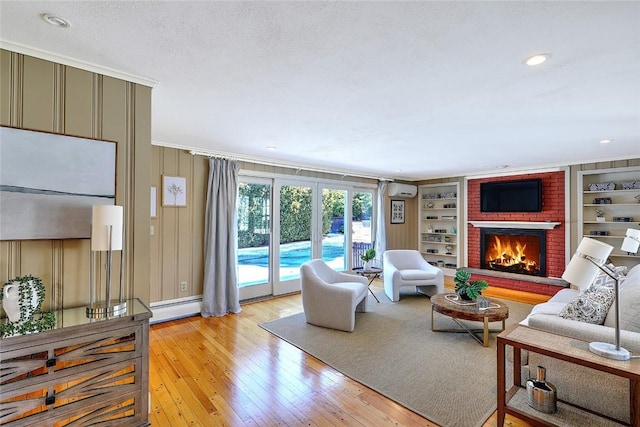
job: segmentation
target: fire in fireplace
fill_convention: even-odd
[[[483,228],[481,232],[481,268],[486,269],[511,273],[539,276],[546,276],[546,240],[545,230],[529,229],[491,229]]]

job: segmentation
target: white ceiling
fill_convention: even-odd
[[[6,48],[69,59],[112,70],[104,74],[126,73],[156,81],[152,101],[152,143],[247,158],[405,180],[496,172],[496,165],[510,164],[506,171],[640,156],[640,2],[603,1],[387,2],[278,2],[0,1],[0,38]],[[43,22],[42,13],[54,13],[72,22],[70,29],[59,29]],[[521,63],[530,54],[548,52],[552,59],[536,68]],[[598,143],[603,138],[615,140],[608,145]]]

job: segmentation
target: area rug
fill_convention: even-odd
[[[431,332],[431,310],[428,297],[416,294],[402,294],[399,302],[393,303],[381,292],[379,304],[369,295],[367,313],[357,313],[355,330],[351,333],[328,329],[307,324],[303,313],[263,323],[261,327],[304,351],[351,378],[365,385],[441,426],[472,427],[481,426],[496,409],[496,334],[491,334],[490,347],[484,347],[466,333]],[[509,308],[507,325],[519,322],[530,312],[532,305],[505,301]],[[453,328],[457,325],[450,319],[435,312],[434,319],[437,328]],[[470,321],[469,326],[481,327],[480,323]],[[489,324],[497,329],[501,322]]]

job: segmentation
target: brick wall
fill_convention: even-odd
[[[562,223],[553,229],[546,232],[547,243],[546,264],[548,277],[560,277],[564,271],[565,255],[565,172],[546,172],[511,176],[474,179],[470,179],[467,184],[467,215],[469,221],[511,221],[542,222],[549,221]],[[484,213],[480,211],[480,184],[486,182],[493,182],[532,179],[542,178],[542,211],[521,213],[517,212],[499,213],[494,212]],[[527,281],[521,281],[492,277],[484,277],[474,274],[474,280],[484,278],[493,286],[551,295],[558,291],[559,287]],[[480,268],[480,229],[468,223],[467,235],[468,243],[468,267]]]

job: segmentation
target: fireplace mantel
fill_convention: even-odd
[[[550,230],[561,224],[560,222],[549,222],[513,221],[467,221],[475,227],[480,228],[498,228],[529,229],[543,229]]]

